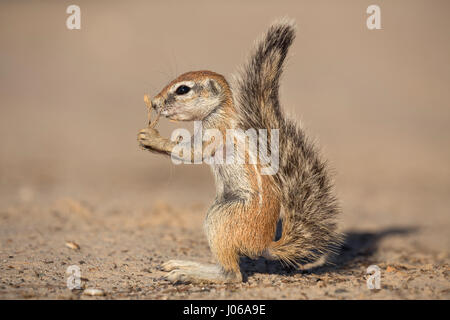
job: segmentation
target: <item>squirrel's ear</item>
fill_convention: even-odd
[[[207,84],[208,87],[210,92],[214,95],[219,95],[221,92],[221,88],[219,84],[213,79],[208,79]]]

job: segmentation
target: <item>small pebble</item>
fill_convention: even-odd
[[[73,250],[80,250],[80,246],[76,243],[72,241],[69,241],[64,244],[69,248]]]

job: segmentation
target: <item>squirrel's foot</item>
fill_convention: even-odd
[[[170,271],[166,277],[169,281],[174,282],[205,283],[205,282],[214,283],[223,283],[240,282],[242,281],[242,277],[240,273],[224,272],[221,266],[209,264],[203,264],[195,262],[178,260],[171,260],[165,263],[164,263],[162,267],[164,271]]]
[[[181,260],[170,260],[161,265],[163,270],[168,272],[176,269],[193,268],[197,267],[206,266],[203,264],[191,261]]]

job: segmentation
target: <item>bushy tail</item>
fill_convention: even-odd
[[[282,20],[273,24],[257,45],[251,56],[249,61],[234,80],[235,103],[238,109],[240,125],[242,129],[257,128],[279,129],[279,145],[280,163],[279,170],[274,178],[276,182],[283,209],[282,222],[282,235],[280,239],[272,243],[268,250],[268,255],[291,265],[299,267],[305,263],[317,260],[338,248],[341,238],[337,230],[336,217],[339,212],[339,208],[333,192],[333,184],[329,176],[326,163],[321,159],[313,143],[307,139],[302,129],[295,123],[284,116],[280,108],[279,99],[279,82],[287,52],[295,37],[295,25],[290,21]]]
[[[336,218],[340,211],[333,189],[333,183],[329,175],[326,162],[322,160],[314,144],[306,138],[305,134],[301,128],[290,120],[285,120],[283,125],[280,129],[280,165],[277,180],[279,186],[283,209],[282,222],[282,234],[279,240],[272,243],[269,249],[270,255],[288,264],[300,267],[306,263],[314,261],[337,251],[342,241],[342,236],[337,231]]]
[[[244,129],[255,128],[279,128],[283,118],[279,103],[279,80],[282,73],[283,65],[289,48],[295,37],[295,24],[291,21],[286,19],[278,21],[272,25],[262,39],[259,40],[254,49],[248,62],[233,80],[233,92],[235,92],[235,103],[239,111],[241,126]]]

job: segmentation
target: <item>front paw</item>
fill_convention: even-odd
[[[141,130],[140,130],[138,134],[138,141],[141,147],[148,148],[155,146],[160,137],[159,133],[156,129],[152,128],[146,128]]]

